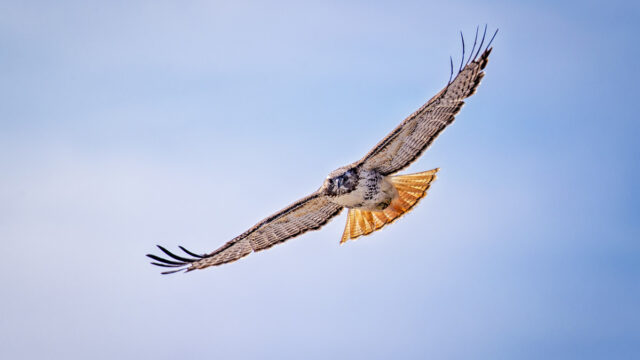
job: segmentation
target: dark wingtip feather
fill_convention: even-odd
[[[166,264],[155,262],[151,262],[152,265],[154,265],[162,267],[168,267],[173,268],[183,266],[181,265],[172,265]]]
[[[206,255],[199,255],[192,252],[188,250],[182,246],[179,246],[180,249],[189,255],[194,257],[199,258],[201,259],[206,257]]]
[[[185,262],[178,262],[162,258],[158,256],[151,254],[147,254],[147,257],[160,262],[172,265],[185,265]]]
[[[487,28],[487,24],[486,23],[483,31],[483,35],[481,39],[480,46],[479,44],[478,49],[474,57],[474,61],[475,61],[480,53],[483,47],[484,42],[486,37]]]
[[[461,32],[462,52],[461,67],[455,75],[453,73],[453,61],[451,56],[450,59],[450,63],[451,71],[449,80],[445,89],[447,89],[462,71],[466,69],[470,62],[475,66],[479,65],[480,70],[484,69],[488,62],[488,57],[492,50],[491,45],[498,32],[498,28],[493,34],[485,47],[484,45],[487,38],[487,33],[488,25],[485,24],[480,42],[476,49],[477,41],[478,43],[479,26],[476,27],[476,33],[474,37],[474,44],[465,63],[465,44],[463,35]]]
[[[147,254],[145,255],[155,261],[150,263],[161,267],[170,268],[177,268],[179,269],[168,271],[162,272],[163,275],[170,274],[182,271],[188,272],[194,270],[195,268],[189,266],[190,264],[206,257],[206,255],[199,255],[192,252],[181,246],[178,247],[187,254],[194,258],[188,258],[181,256],[175,254],[163,247],[164,246],[157,245],[158,249],[159,249],[171,259],[163,258],[159,256],[152,254]]]
[[[161,273],[163,275],[167,275],[183,271],[186,269],[184,268],[179,269],[170,271],[166,271]]]
[[[474,42],[468,58],[465,64],[465,67],[471,60],[477,44],[479,28],[479,25],[477,25],[476,28],[476,30],[474,38]]]
[[[462,47],[462,53],[461,60],[458,72],[461,72],[463,68],[464,64],[465,54],[465,44],[464,37],[462,31],[460,33],[461,37]]]
[[[491,50],[491,45],[497,34],[499,30],[499,28],[497,28],[494,33],[487,45],[486,49],[489,51]]]
[[[163,247],[159,245],[157,245],[158,248],[167,255],[176,260],[189,263],[193,261],[195,259],[188,259],[174,254],[169,251]]]

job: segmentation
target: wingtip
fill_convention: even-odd
[[[186,269],[176,269],[178,270],[167,271],[160,273],[163,275],[168,275],[183,271]]]
[[[197,269],[192,264],[204,258],[206,255],[199,255],[191,252],[181,246],[178,247],[189,255],[193,256],[193,258],[188,258],[177,255],[168,250],[164,246],[156,245],[159,250],[167,256],[167,259],[153,254],[146,254],[147,257],[153,260],[150,264],[162,267],[176,268],[174,270],[161,272],[165,275],[171,274],[182,271],[188,272]]]

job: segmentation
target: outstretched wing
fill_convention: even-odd
[[[162,274],[168,274],[183,270],[189,271],[227,263],[235,261],[247,255],[253,251],[259,251],[264,250],[308,231],[318,229],[327,223],[329,219],[339,214],[343,207],[330,202],[326,196],[318,191],[290,205],[284,209],[263,220],[245,232],[225,244],[210,254],[198,255],[180,246],[183,251],[191,257],[179,256],[160,246],[157,247],[169,257],[169,259],[150,254],[146,255],[155,260],[152,264],[164,267],[178,268]]]
[[[477,37],[469,57],[465,64],[464,43],[463,39],[463,54],[459,71],[455,78],[442,90],[419,109],[408,117],[396,128],[380,142],[362,159],[357,164],[365,168],[375,170],[385,175],[397,172],[408,166],[420,156],[446,127],[454,121],[454,117],[459,111],[464,103],[464,99],[474,94],[484,74],[483,70],[487,64],[489,55],[492,49],[489,42],[482,54],[478,57],[483,44],[486,33],[486,29],[476,54],[474,54]]]

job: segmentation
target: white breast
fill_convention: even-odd
[[[361,170],[359,173],[359,179],[358,184],[355,190],[349,193],[332,198],[332,202],[349,208],[353,208],[371,211],[379,211],[385,209],[394,198],[398,196],[397,191],[393,185],[385,177],[378,173],[373,171]]]

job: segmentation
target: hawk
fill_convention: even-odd
[[[393,222],[414,208],[421,198],[425,196],[439,169],[406,175],[394,175],[416,160],[431,144],[440,133],[452,122],[464,103],[464,99],[474,94],[482,78],[497,30],[482,51],[487,29],[485,25],[483,36],[475,53],[478,36],[478,28],[469,57],[465,57],[465,43],[462,34],[462,56],[457,75],[453,77],[453,62],[451,58],[451,74],[446,86],[425,104],[407,118],[360,160],[331,172],[318,190],[266,218],[211,253],[200,255],[178,246],[187,255],[176,255],[158,244],[158,248],[169,258],[148,254],[154,265],[173,269],[162,274],[168,274],[184,270],[190,271],[233,262],[251,253],[264,250],[311,230],[317,230],[339,214],[344,208],[348,209],[347,221],[340,243],[369,234]]]

